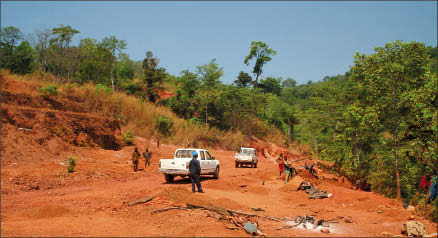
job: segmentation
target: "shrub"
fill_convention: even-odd
[[[40,88],[38,88],[38,92],[39,91],[41,96],[54,96],[58,95],[57,86],[53,84],[48,84]]]
[[[95,86],[96,92],[106,92],[104,93],[109,94],[111,92],[111,88],[107,87],[106,85],[102,84],[98,83],[100,84],[96,84]]]
[[[136,94],[138,92],[142,90],[142,86],[138,84],[133,83],[129,83],[125,86],[125,90],[128,95]]]
[[[167,136],[171,135],[173,128],[173,121],[169,118],[165,116],[159,116],[156,121],[156,125],[155,126],[159,133],[165,136]]]
[[[127,130],[123,135],[122,133],[123,142],[127,145],[133,145],[133,144],[135,137],[134,133],[130,130]]]
[[[71,156],[68,161],[67,166],[67,171],[68,173],[72,173],[74,172],[74,168],[76,164],[76,158],[72,156]]]

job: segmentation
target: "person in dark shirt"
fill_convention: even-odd
[[[190,179],[192,183],[192,192],[195,192],[195,183],[198,189],[198,192],[204,193],[204,192],[201,185],[200,180],[201,169],[199,160],[197,159],[198,155],[199,154],[195,151],[193,151],[192,156],[192,158],[189,164],[190,178]]]

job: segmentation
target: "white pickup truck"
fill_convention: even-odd
[[[255,168],[257,168],[258,158],[256,154],[256,150],[253,148],[249,148],[241,147],[240,149],[240,153],[236,153],[235,156],[235,165],[236,169],[240,164],[241,168],[243,164],[248,164]]]
[[[192,158],[193,151],[195,151],[199,154],[197,159],[200,161],[201,171],[201,175],[213,175],[216,180],[219,176],[220,166],[220,162],[213,157],[211,155],[206,149],[178,148],[175,152],[173,159],[160,159],[159,164],[159,172],[164,174],[166,182],[172,182],[175,176],[180,176],[183,178],[189,175],[189,163]]]

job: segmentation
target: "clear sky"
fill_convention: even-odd
[[[224,68],[225,76],[221,79],[225,83],[232,83],[241,70],[250,73],[252,68],[243,64],[244,57],[248,54],[251,41],[264,41],[278,53],[264,68],[264,76],[271,76],[296,79],[299,84],[320,80],[327,75],[331,76],[345,73],[353,63],[353,56],[356,51],[367,54],[372,53],[374,48],[394,40],[413,41],[420,41],[432,46],[437,46],[437,1],[421,2],[358,2],[354,1],[328,2],[275,1],[239,2],[226,1],[218,2],[152,2],[146,1],[124,2],[81,2],[19,2],[1,1],[1,26],[14,26],[19,28],[25,33],[31,33],[35,30],[44,26],[52,28],[60,24],[69,25],[82,32],[75,36],[74,43],[78,43],[80,39],[90,37],[100,40],[107,36],[113,35],[128,42],[126,53],[134,60],[143,60],[146,51],[151,50],[160,60],[160,65],[165,68],[172,74],[177,75],[184,69],[196,70],[196,66],[206,64],[212,59],[216,58],[219,66]]]

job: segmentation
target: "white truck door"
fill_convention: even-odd
[[[214,172],[215,168],[215,166],[214,161],[213,161],[211,156],[209,152],[207,151],[205,151],[206,157],[208,161],[208,164],[209,172]]]
[[[203,174],[208,173],[209,169],[208,162],[204,153],[204,151],[199,151],[200,157],[199,155],[201,170],[201,174]]]

